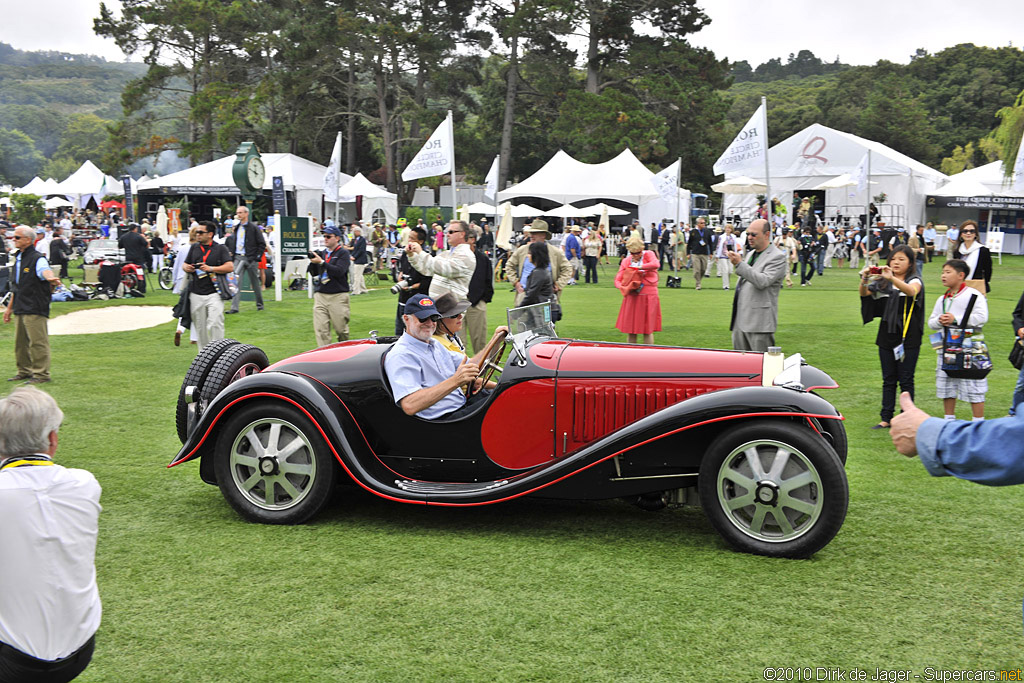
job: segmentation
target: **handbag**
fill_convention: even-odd
[[[231,300],[238,292],[238,278],[236,273],[232,272],[224,274],[217,274],[214,280],[215,287],[222,300]]]
[[[978,295],[973,293],[959,327],[943,327],[941,368],[950,378],[967,379],[983,379],[992,370],[992,363],[983,335],[972,328],[966,327]]]
[[[550,313],[552,322],[559,322],[562,318],[562,309],[558,300],[554,296],[549,300],[550,304]]]
[[[1020,370],[1024,364],[1024,344],[1020,338],[1016,337],[1014,341],[1013,346],[1009,355],[1009,361],[1015,369]]]

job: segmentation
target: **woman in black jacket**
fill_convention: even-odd
[[[902,390],[914,395],[914,375],[922,341],[925,317],[923,283],[916,271],[914,251],[906,245],[897,245],[891,252],[888,263],[878,275],[871,275],[869,265],[860,271],[860,288],[862,320],[865,325],[876,317],[881,319],[875,341],[878,348],[883,380],[883,390],[880,420],[872,429],[889,428],[896,406],[896,388],[898,382]]]
[[[519,306],[525,306],[552,301],[554,294],[550,266],[550,258],[546,242],[531,242],[528,249],[529,259],[533,266],[527,279],[524,297]]]
[[[1013,327],[1015,335],[1020,339],[1024,341],[1024,294],[1023,292],[1013,312]],[[1016,408],[1019,403],[1024,402],[1024,367],[1022,367],[1016,383],[1009,412],[1010,415],[1015,415]]]
[[[966,220],[959,227],[959,237],[954,250],[954,258],[964,260],[968,265],[970,269],[967,280],[984,280],[986,294],[990,291],[990,281],[992,274],[992,261],[989,249],[978,241],[979,231],[977,222],[973,220]]]

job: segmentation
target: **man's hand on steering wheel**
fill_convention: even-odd
[[[501,358],[506,348],[505,340],[509,329],[505,326],[499,326],[482,353],[482,359],[479,366],[480,370],[478,378],[479,382],[475,382],[466,394],[471,397],[486,386],[495,372],[500,373],[502,369],[500,365]]]

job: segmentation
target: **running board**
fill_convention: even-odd
[[[411,493],[428,494],[462,494],[483,493],[506,485],[510,482],[506,479],[494,481],[465,483],[444,483],[401,480],[396,480],[395,483],[398,488]]]

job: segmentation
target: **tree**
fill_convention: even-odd
[[[619,71],[625,70],[627,78],[638,75],[625,57],[631,46],[639,36],[635,28],[642,22],[658,27],[661,35],[671,39],[680,40],[709,24],[710,20],[697,5],[697,0],[584,0],[578,3],[574,17],[577,34],[588,41],[585,55],[586,77],[586,91],[595,94],[618,80],[608,73],[618,67]]]
[[[558,119],[553,131],[553,139],[573,156],[586,163],[598,163],[614,157],[625,147],[630,148],[640,160],[651,159],[664,156],[667,151],[664,141],[670,128],[663,118],[647,111],[637,98],[609,87],[600,94],[576,91],[568,95],[560,110]]]
[[[46,161],[39,172],[40,177],[44,178],[53,178],[59,180],[64,180],[78,169],[82,164],[73,159],[68,157],[53,157]]]
[[[110,122],[103,120],[93,114],[77,114],[71,116],[56,152],[57,156],[73,160],[79,165],[89,159],[99,159],[105,154],[109,135],[107,127]]]
[[[868,96],[866,106],[859,118],[856,134],[881,143],[929,165],[936,165],[938,158],[938,146],[933,142],[934,130],[929,122],[927,110],[919,100],[910,96],[905,83],[896,76],[882,80]]]
[[[996,114],[1000,121],[1000,125],[991,133],[991,138],[998,146],[1003,162],[1003,170],[1005,178],[1009,180],[1013,175],[1015,163],[1024,134],[1024,90],[1022,90],[1015,100],[1012,106],[1002,108]]]
[[[33,226],[39,223],[45,215],[44,205],[41,197],[33,194],[11,194],[12,214],[12,219],[19,224]]]
[[[30,181],[37,173],[43,162],[43,156],[36,150],[33,140],[21,131],[0,128],[0,180],[15,186],[23,185]]]
[[[56,151],[67,124],[67,116],[49,107],[39,106],[6,104],[0,106],[0,119],[6,128],[19,130],[29,136],[34,142],[36,149],[46,158],[52,156]]]

